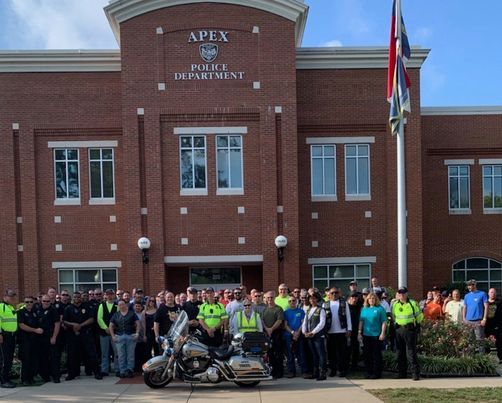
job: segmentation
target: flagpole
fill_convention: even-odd
[[[406,199],[406,189],[405,150],[404,127],[404,117],[401,117],[399,124],[399,128],[396,138],[397,136],[397,221],[398,243],[398,287],[407,287],[407,222]]]

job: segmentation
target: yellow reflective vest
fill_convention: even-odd
[[[18,327],[17,316],[17,312],[13,306],[9,304],[2,302],[0,305],[0,327],[3,332],[13,332],[17,331]]]
[[[199,313],[196,319],[203,320],[206,325],[210,328],[212,328],[220,325],[224,319],[228,318],[224,305],[220,303],[208,304],[210,303],[203,303],[199,308]]]
[[[239,333],[252,332],[259,332],[258,323],[258,314],[254,311],[248,321],[247,317],[242,310],[237,313],[237,330]]]
[[[404,326],[408,324],[420,324],[423,320],[423,314],[415,300],[408,299],[408,302],[402,303],[399,301],[394,302],[392,309],[392,316],[396,324],[400,326]]]

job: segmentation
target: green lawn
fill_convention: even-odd
[[[495,388],[473,388],[451,389],[425,389],[417,388],[395,389],[366,390],[386,403],[422,403],[426,402],[443,403],[463,403],[467,402],[486,403],[498,403],[502,402],[502,387]]]

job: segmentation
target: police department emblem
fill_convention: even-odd
[[[199,46],[200,54],[201,58],[206,62],[210,63],[214,61],[217,57],[219,48],[218,45],[211,43],[204,43]]]

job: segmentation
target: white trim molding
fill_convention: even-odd
[[[359,256],[355,257],[338,257],[316,258],[308,258],[308,265],[325,264],[347,264],[370,263],[376,263],[376,256],[366,256],[364,257]]]
[[[348,195],[346,194],[345,197],[345,201],[370,201],[371,199],[371,194],[350,195]]]
[[[375,143],[375,136],[354,137],[306,137],[306,144],[362,144]]]
[[[470,208],[461,208],[457,209],[449,209],[449,215],[470,215],[472,212]]]
[[[52,262],[52,268],[58,269],[61,268],[118,268],[122,267],[121,261],[68,261],[64,262]]]
[[[445,116],[454,115],[458,116],[467,115],[497,115],[502,114],[502,106],[458,106],[454,107],[421,107],[421,116]]]
[[[152,0],[148,1],[140,0],[111,0],[109,6],[103,7],[117,41],[120,45],[120,24],[135,17],[158,9],[189,4],[204,3],[221,3],[253,8],[276,14],[289,20],[295,22],[295,31],[296,45],[301,46],[304,31],[307,19],[308,10],[308,6],[304,4],[303,0]]]
[[[111,147],[118,147],[118,141],[114,140],[108,141],[103,141],[48,141],[48,148],[89,148],[94,147],[98,148]]]
[[[296,68],[300,70],[316,69],[369,69],[373,68],[380,69],[388,69],[388,47],[307,47],[296,49]],[[413,46],[411,59],[407,64],[407,68],[420,68],[431,50]]]
[[[248,132],[247,127],[174,127],[174,135],[197,135],[202,134],[206,135],[213,134],[247,134]]]
[[[447,159],[445,160],[444,161],[444,165],[448,166],[451,165],[473,165],[475,164],[475,160],[473,159]]]
[[[50,50],[30,51],[17,50],[15,51],[0,51],[0,73],[5,72],[27,73],[34,72],[121,72],[121,56],[119,50]]]
[[[480,159],[479,161],[479,165],[485,165],[498,164],[502,164],[502,159]]]
[[[218,256],[164,256],[164,264],[181,264],[224,263],[256,263],[263,262],[263,255],[222,255]]]

